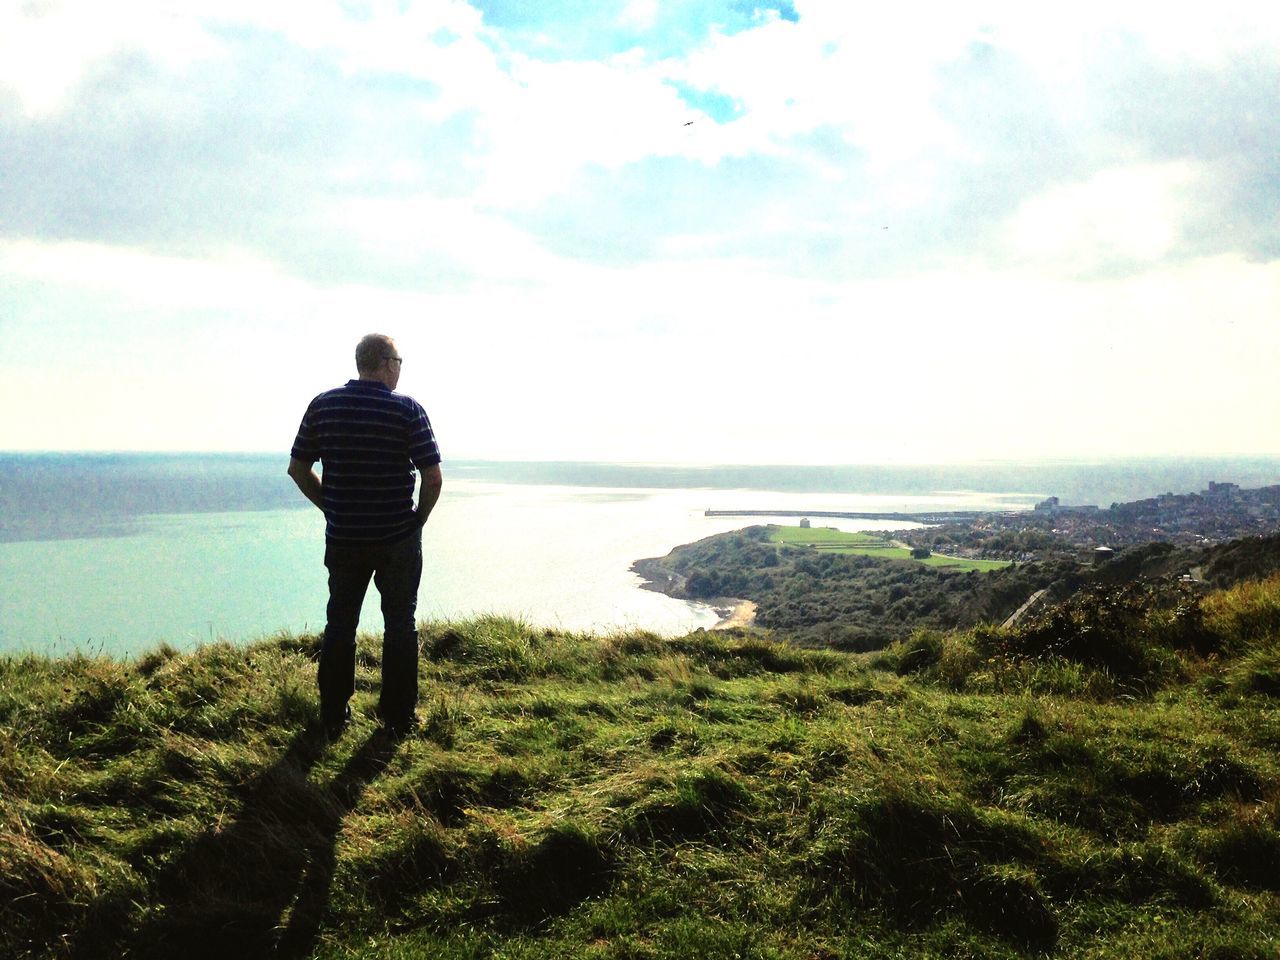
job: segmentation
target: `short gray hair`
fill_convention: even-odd
[[[375,373],[382,365],[386,357],[395,352],[394,342],[391,337],[383,334],[368,334],[359,341],[355,351],[355,357],[357,372],[362,374],[369,373]]]

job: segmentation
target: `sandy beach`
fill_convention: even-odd
[[[723,608],[717,604],[716,608],[723,618],[712,629],[721,630],[739,627],[749,627],[754,624],[757,608],[756,602],[748,600],[735,600],[732,608]]]

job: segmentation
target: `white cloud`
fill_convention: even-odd
[[[1154,264],[1175,248],[1181,238],[1188,204],[1187,189],[1196,182],[1198,170],[1186,161],[1157,164],[1142,164],[1104,170],[1084,182],[1056,187],[1024,203],[1007,225],[1007,251],[1014,257],[1047,262],[1068,273],[1104,269],[1113,264]]]
[[[658,0],[629,0],[617,19],[622,25],[633,28],[644,29],[654,26],[659,10]]]
[[[148,308],[220,309],[255,302],[267,310],[307,290],[305,283],[283,274],[274,266],[246,255],[229,254],[222,259],[165,256],[122,247],[77,242],[43,243],[32,241],[0,242],[0,273],[9,278],[108,293]]]
[[[332,229],[339,230],[356,239],[383,263],[427,266],[434,262],[460,272],[465,278],[487,283],[527,281],[538,278],[551,283],[566,270],[566,264],[506,219],[482,211],[470,200],[439,199],[427,193],[386,198],[357,197],[336,203],[330,208]]]
[[[28,3],[13,3],[0,8],[0,84],[13,89],[29,116],[46,115],[61,110],[87,71],[96,63],[113,54],[131,50],[142,51],[173,70],[193,61],[218,56],[223,48],[188,15],[176,13],[169,4],[137,0],[106,4],[87,0],[38,0]]]
[[[660,74],[624,54],[606,62],[571,62],[544,63],[521,56],[513,58],[509,81],[497,96],[483,105],[480,121],[490,143],[484,162],[488,176],[478,195],[483,203],[511,207],[533,206],[567,185],[578,171],[593,165],[611,169],[649,157],[677,154],[685,141],[683,123],[687,111],[674,90],[662,83]]]

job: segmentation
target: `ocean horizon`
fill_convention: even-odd
[[[938,510],[1027,510],[1046,496],[1102,506],[1164,493],[1199,492],[1213,479],[1253,487],[1280,483],[1280,460],[1255,457],[928,465],[760,466],[459,460],[445,463],[445,493],[424,534],[425,568],[418,615],[425,619],[456,619],[490,613],[518,617],[538,626],[597,631],[644,629],[671,635],[713,625],[719,617],[711,608],[643,590],[630,564],[715,533],[769,520],[703,516],[707,509],[915,512]],[[134,655],[164,642],[183,649],[214,640],[246,642],[283,631],[319,631],[324,619],[323,518],[286,477],[287,456],[269,454],[0,453],[0,655],[28,651],[59,654],[79,651]],[[381,620],[371,586],[360,629],[380,633]],[[848,529],[884,529],[884,521],[824,521]]]

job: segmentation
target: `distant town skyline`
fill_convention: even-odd
[[[1063,13],[1008,2],[875,8],[800,0],[606,0],[260,3],[49,0],[0,10],[0,405],[0,450],[286,451],[308,398],[352,375],[354,342],[371,330],[391,333],[405,358],[401,387],[425,403],[449,458],[705,463],[870,463],[1280,454],[1280,219],[1279,10],[1238,1],[1187,11],[1144,2],[1082,3]]]

